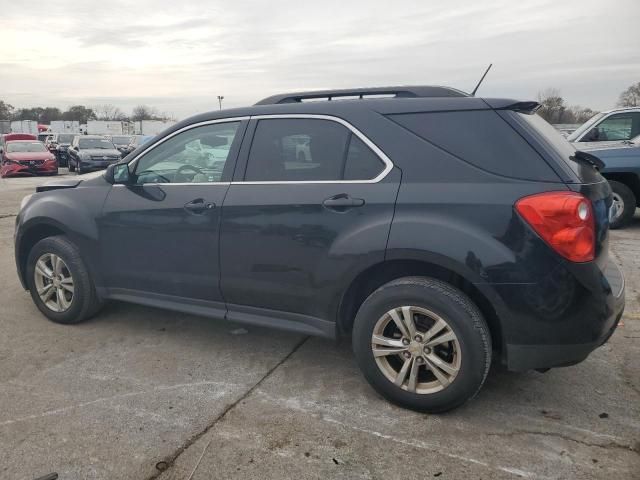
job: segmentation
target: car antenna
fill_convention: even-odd
[[[489,65],[485,71],[481,78],[474,89],[471,94],[472,97],[474,97],[478,89],[482,83],[487,74],[492,67],[492,64],[489,64]]]

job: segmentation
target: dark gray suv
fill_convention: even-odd
[[[535,113],[538,103],[503,99],[480,99],[446,87],[398,87],[277,95],[248,108],[206,113],[180,122],[100,174],[48,183],[24,201],[17,219],[15,243],[18,274],[40,310],[54,322],[77,323],[95,314],[105,300],[114,299],[327,337],[351,336],[357,362],[373,387],[391,401],[415,410],[441,412],[458,406],[479,392],[493,359],[516,371],[564,366],[580,362],[612,335],[624,308],[624,279],[607,255],[611,189],[597,171],[598,159],[576,150]]]

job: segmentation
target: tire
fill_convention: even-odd
[[[94,284],[84,262],[80,256],[78,249],[71,241],[64,236],[52,236],[39,241],[30,251],[27,262],[26,275],[27,282],[33,301],[41,312],[53,322],[64,324],[75,324],[87,319],[94,315],[102,305],[96,294]],[[41,260],[49,272],[54,270],[51,259],[52,255],[62,260],[62,265],[59,271],[63,277],[72,279],[73,291],[71,295],[58,279],[46,291],[55,290],[45,304],[38,292],[38,287],[42,288],[43,280],[46,285],[50,284],[40,273],[36,273],[36,263]],[[53,303],[60,307],[67,303],[66,308],[57,311],[52,308]],[[64,301],[59,301],[58,296],[61,289],[65,291]]]
[[[354,321],[352,341],[356,360],[366,379],[377,392],[390,401],[400,406],[421,412],[440,413],[459,407],[477,394],[484,383],[490,367],[492,354],[491,338],[488,326],[476,305],[460,290],[442,281],[425,277],[405,277],[385,284],[370,295],[361,306]],[[411,307],[411,316],[419,333],[424,333],[443,320],[446,327],[435,335],[435,339],[446,336],[454,339],[431,347],[424,345],[430,342],[425,334],[421,342],[412,340],[407,347],[397,336],[404,336],[388,312],[395,311],[401,322],[404,315],[399,307]],[[374,356],[373,334],[394,340],[394,346],[385,346],[377,341],[376,350],[405,349],[402,353]],[[411,363],[400,386],[391,381],[398,378],[407,362]],[[417,373],[413,388],[411,382],[415,364]],[[448,372],[437,367],[433,360],[447,368]],[[386,324],[383,331],[379,329]]]
[[[610,180],[609,183],[613,191],[614,200],[623,211],[616,218],[611,221],[610,226],[611,229],[618,229],[624,227],[630,223],[635,213],[637,203],[636,202],[636,198],[632,190],[625,184],[614,180]]]
[[[68,162],[68,171],[70,172],[74,172],[75,170],[75,164],[72,163],[70,159]]]

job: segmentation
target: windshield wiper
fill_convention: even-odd
[[[578,163],[590,166],[598,170],[602,170],[606,165],[601,159],[594,155],[584,151],[576,150],[573,156],[569,157],[572,160]]]

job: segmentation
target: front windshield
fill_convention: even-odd
[[[590,130],[592,126],[606,115],[605,113],[598,113],[578,128],[572,133],[566,139],[571,142],[577,139],[586,131]]]
[[[47,151],[44,145],[40,142],[18,142],[20,143],[9,142],[7,145],[7,153],[14,153],[39,152],[43,152]]]
[[[79,141],[79,149],[115,149],[113,143],[106,139],[92,138],[81,138]]]
[[[63,144],[69,144],[72,142],[75,135],[71,134],[62,134],[58,135],[58,143]]]

